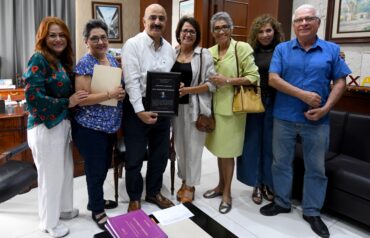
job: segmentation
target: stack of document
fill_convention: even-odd
[[[108,218],[108,220],[105,226],[112,236],[116,238],[132,237],[139,238],[167,238],[168,236],[161,229],[143,210],[139,209],[140,210],[133,211],[125,214],[112,217]]]

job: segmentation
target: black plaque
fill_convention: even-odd
[[[175,72],[157,72],[147,71],[147,79],[146,96],[145,107],[146,111],[150,111],[158,113],[161,116],[173,116],[178,114],[179,90],[181,73]]]

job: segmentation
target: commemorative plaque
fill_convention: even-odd
[[[175,72],[159,72],[147,71],[147,79],[146,96],[145,107],[146,111],[150,111],[158,113],[161,116],[174,116],[178,114],[179,90],[181,73]]]

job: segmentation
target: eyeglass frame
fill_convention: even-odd
[[[197,32],[192,30],[184,29],[180,31],[182,32],[181,33],[185,35],[189,34],[191,36],[196,36],[197,34]]]
[[[219,28],[214,27],[213,32],[216,33],[220,33],[222,31],[225,33],[230,31],[231,30],[231,26],[229,25],[223,25]]]
[[[316,16],[306,16],[308,17],[297,18],[293,20],[293,23],[296,24],[302,24],[304,21],[308,23],[311,23],[316,20],[320,20],[320,18]]]
[[[105,36],[93,36],[88,38],[88,41],[89,39],[92,43],[97,44],[99,43],[99,39],[100,40],[104,43],[108,42],[108,36],[104,35]]]

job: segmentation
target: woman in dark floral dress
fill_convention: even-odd
[[[29,112],[27,137],[38,173],[38,193],[40,225],[40,229],[54,237],[63,237],[70,231],[66,226],[59,222],[59,218],[70,219],[78,215],[78,210],[73,208],[73,162],[71,148],[70,123],[68,109],[83,101],[87,96],[87,92],[83,90],[73,93],[72,72],[72,50],[69,30],[61,19],[54,17],[46,17],[41,21],[36,37],[35,52],[29,61],[27,69],[24,75],[26,86],[25,94]]]

